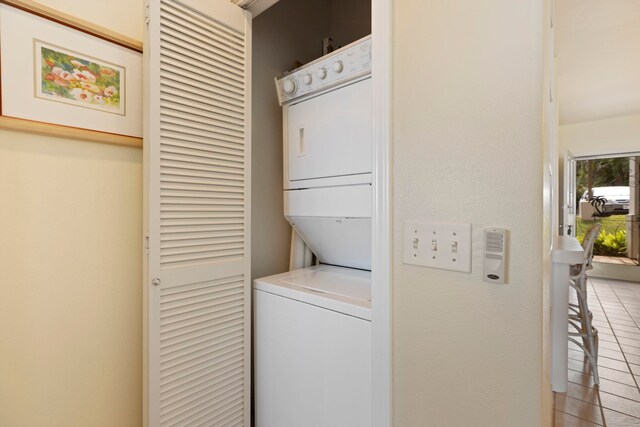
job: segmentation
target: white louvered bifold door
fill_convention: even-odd
[[[226,0],[148,0],[146,53],[145,215],[148,244],[145,274],[145,426],[250,426],[250,323],[249,231],[250,135],[249,130],[250,14]]]

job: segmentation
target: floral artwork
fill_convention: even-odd
[[[36,74],[36,96],[73,105],[116,113],[124,115],[124,94],[122,90],[124,86],[125,68],[106,63],[81,54],[77,54],[58,47],[48,46],[36,40],[35,44]]]

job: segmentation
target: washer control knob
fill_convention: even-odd
[[[303,80],[306,85],[310,85],[312,82],[313,78],[311,73],[308,73],[304,75]]]
[[[321,79],[325,79],[327,76],[327,70],[324,66],[317,71],[317,76]]]
[[[337,62],[333,63],[333,70],[338,73],[340,73],[343,71],[344,67],[344,66],[342,61],[335,61]]]
[[[288,79],[283,82],[283,90],[288,94],[293,94],[297,91],[297,86],[296,81],[291,78]]]

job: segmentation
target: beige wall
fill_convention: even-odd
[[[479,2],[440,0],[407,0],[394,2],[393,41],[394,58],[393,79],[395,270],[394,275],[395,427],[452,426],[539,426],[543,424],[543,358],[542,339],[543,317],[542,252],[542,79],[543,3],[532,0],[495,0]],[[401,264],[404,221],[473,222],[473,274],[458,273]],[[510,280],[505,286],[482,282],[482,239],[484,227],[501,226],[511,229]]]
[[[0,314],[0,423],[3,427],[110,426],[134,427],[141,424],[141,365],[142,329],[141,298],[142,150],[17,133],[0,131]],[[43,3],[139,39],[142,35],[142,0],[101,0],[100,7],[88,7],[86,0],[48,0]]]

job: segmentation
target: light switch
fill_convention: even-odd
[[[471,223],[437,223],[405,222],[403,263],[471,273]],[[430,242],[430,245],[418,244],[420,242]]]

